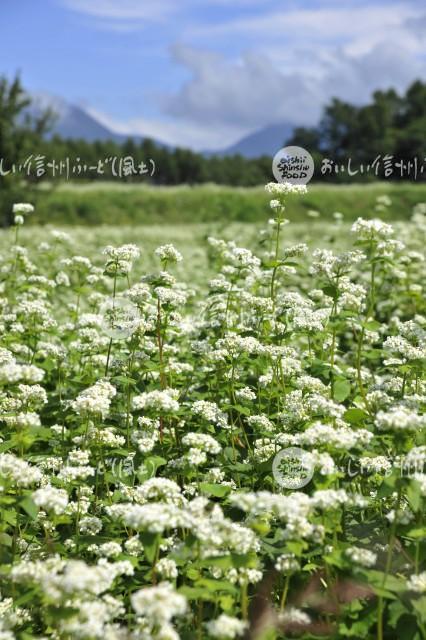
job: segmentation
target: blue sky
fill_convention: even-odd
[[[125,133],[138,133],[199,149],[226,147],[247,133],[276,122],[312,124],[318,120],[323,105],[334,95],[358,103],[366,102],[373,89],[393,86],[403,91],[414,78],[426,77],[426,12],[419,1],[339,0],[40,0],[3,0],[0,6],[0,72],[10,76],[20,70],[23,83],[30,91],[48,93],[84,107],[109,127]]]

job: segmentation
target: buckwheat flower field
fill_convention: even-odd
[[[306,187],[269,183],[272,218],[259,230],[207,238],[181,248],[151,237],[104,228],[62,231],[27,227],[32,205],[15,204],[15,226],[2,232],[0,317],[0,639],[121,640],[332,638],[425,640],[426,636],[426,478],[425,281],[426,204],[418,203],[403,221],[389,225],[369,210],[351,226],[337,220],[334,226],[311,222],[295,233],[284,218],[294,199],[303,198]],[[377,208],[392,205],[383,197]]]

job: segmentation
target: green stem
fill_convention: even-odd
[[[398,512],[401,498],[401,489],[399,489],[395,509],[395,513],[391,528],[385,571],[382,582],[382,588],[384,588],[391,568],[392,560],[392,555],[396,540],[396,532]],[[383,640],[383,625],[384,603],[383,597],[379,595],[377,611],[377,640]]]
[[[280,603],[280,611],[283,611],[285,607],[287,597],[289,589],[290,579],[290,574],[288,574],[285,579],[284,587],[283,590]]]
[[[274,262],[276,263],[278,260],[280,245],[280,235],[281,225],[282,221],[280,217],[277,217],[277,226],[275,246],[275,251]],[[270,290],[270,296],[273,301],[275,300],[275,281],[278,268],[277,264],[274,265],[272,274]]]
[[[244,620],[248,620],[248,586],[246,582],[244,582],[241,588],[241,606],[242,616]]]
[[[109,368],[110,357],[111,353],[112,343],[113,340],[114,339],[110,338],[107,355],[107,360],[105,370],[105,377],[107,377]],[[113,308],[114,310],[114,305],[116,294],[116,287],[117,275],[116,272],[114,276],[113,295]]]

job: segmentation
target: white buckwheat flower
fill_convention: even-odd
[[[247,623],[236,618],[222,613],[218,618],[207,623],[206,624],[207,631],[211,637],[223,640],[232,640],[235,638],[243,635],[247,627]]]
[[[179,251],[171,244],[167,244],[159,247],[155,250],[155,255],[160,258],[161,261],[166,262],[172,262],[176,263],[182,261],[183,258]]]
[[[66,491],[62,489],[55,488],[51,486],[46,486],[37,490],[32,494],[32,498],[35,504],[46,511],[51,511],[58,516],[64,512],[68,504],[68,495]]]
[[[354,563],[366,568],[374,566],[377,560],[377,554],[367,549],[353,546],[346,549],[345,555]]]
[[[187,607],[186,599],[175,591],[170,583],[166,582],[155,586],[141,589],[132,594],[131,599],[132,606],[137,614],[145,617],[154,624],[160,624],[169,622],[173,617],[185,614]]]
[[[100,414],[104,419],[109,411],[112,398],[116,395],[116,390],[108,381],[100,380],[90,387],[81,392],[72,404],[72,407],[77,414]]]
[[[412,575],[407,581],[407,589],[419,593],[426,593],[426,571],[416,575]]]
[[[34,211],[34,206],[29,203],[16,203],[15,205],[14,203],[12,210],[14,214],[28,215]]]
[[[172,413],[179,410],[179,404],[176,398],[178,397],[179,393],[177,390],[170,388],[163,390],[154,390],[149,392],[145,392],[133,398],[133,408],[136,410],[149,409],[163,413]]]

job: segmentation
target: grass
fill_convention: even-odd
[[[246,222],[262,224],[269,215],[268,197],[263,187],[237,188],[215,185],[160,187],[106,182],[102,183],[79,184],[67,183],[56,186],[52,190],[40,189],[35,193],[36,213],[32,222],[40,224],[72,224],[97,225],[102,224],[145,225],[226,222]],[[426,201],[426,184],[377,182],[366,185],[333,185],[317,184],[309,186],[309,195],[301,199],[295,199],[289,208],[288,216],[291,220],[301,222],[308,220],[307,212],[312,209],[319,211],[322,218],[331,219],[334,212],[341,211],[349,222],[360,216],[373,218],[376,198],[387,193],[392,198],[392,205],[388,211],[379,216],[388,219],[408,219],[413,205],[421,201]]]

